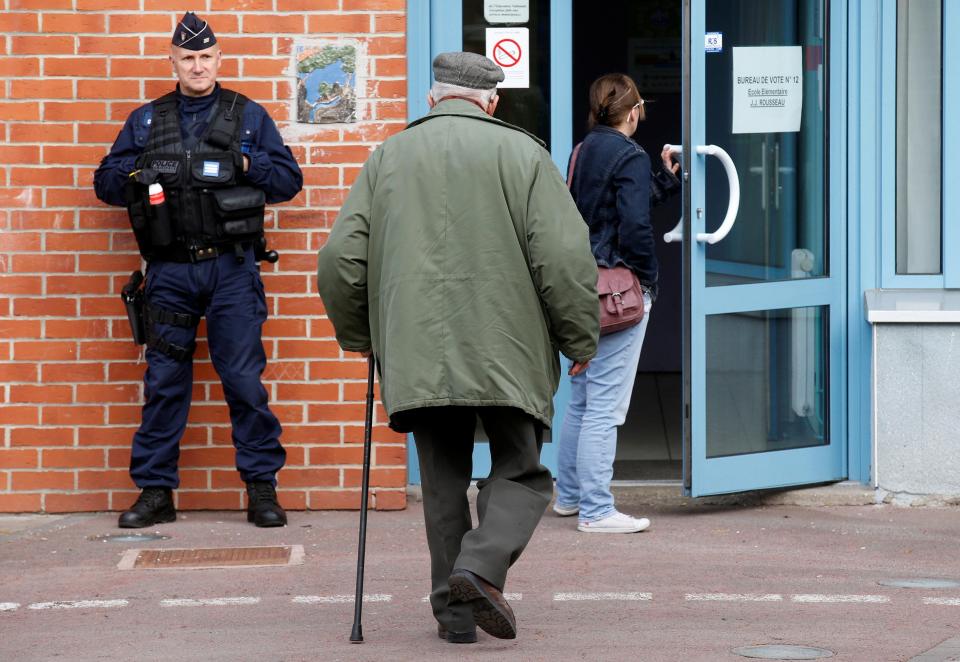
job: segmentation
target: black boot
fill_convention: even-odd
[[[160,523],[172,522],[176,520],[176,513],[172,496],[171,488],[155,487],[146,487],[142,491],[137,500],[130,509],[120,515],[118,524],[119,528],[141,528]]]
[[[283,526],[287,524],[287,518],[285,512],[279,504],[274,486],[268,481],[247,482],[248,505],[247,516],[248,522],[252,522],[258,527],[272,527]]]

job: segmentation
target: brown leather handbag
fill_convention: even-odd
[[[597,289],[599,297],[600,317],[600,335],[605,335],[626,329],[641,322],[645,311],[645,303],[641,285],[635,273],[625,266],[606,267],[598,265],[598,274]],[[572,187],[575,165],[582,143],[578,143],[573,151],[568,169],[567,186]]]

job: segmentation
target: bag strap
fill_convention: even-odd
[[[583,144],[582,141],[575,146],[571,156],[569,166],[568,164],[567,183],[568,189],[572,189],[573,177],[576,163],[578,155]]]

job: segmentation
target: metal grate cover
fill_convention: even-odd
[[[122,569],[193,569],[280,566],[302,564],[304,548],[300,545],[288,546],[170,549],[133,549],[126,552],[118,567]]]

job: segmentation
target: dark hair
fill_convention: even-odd
[[[588,120],[588,131],[598,124],[608,126],[616,126],[623,122],[627,115],[634,106],[642,101],[634,81],[626,74],[614,73],[605,75],[595,80],[591,85],[589,93],[590,109]],[[639,120],[645,119],[644,105],[640,105]]]

